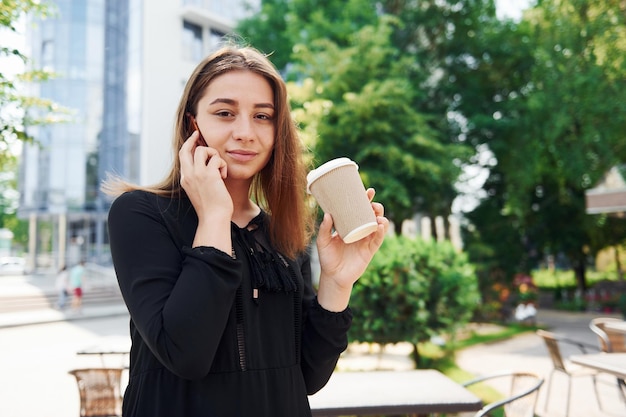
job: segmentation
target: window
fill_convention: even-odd
[[[43,40],[41,47],[41,62],[43,70],[54,71],[54,41],[50,40]]]
[[[210,29],[209,32],[209,44],[211,51],[215,50],[222,46],[224,39],[225,33],[222,32],[214,29]]]
[[[182,46],[182,58],[185,60],[196,62],[200,61],[203,57],[202,31],[202,27],[198,25],[185,21],[183,23]]]

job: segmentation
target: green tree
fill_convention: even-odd
[[[272,52],[276,47],[292,48],[288,66],[290,79],[305,83],[311,78],[315,88],[307,89],[309,97],[300,97],[303,107],[295,110],[306,129],[310,145],[319,163],[336,156],[350,156],[360,163],[365,181],[376,188],[398,230],[404,220],[413,216],[417,210],[433,218],[440,215],[447,219],[457,192],[454,185],[464,164],[475,151],[459,138],[461,128],[455,117],[450,117],[449,104],[454,101],[452,92],[441,87],[449,82],[442,70],[460,57],[432,53],[447,43],[451,35],[458,43],[465,33],[441,29],[449,27],[453,15],[455,25],[469,21],[478,30],[483,22],[478,19],[471,21],[463,10],[472,10],[471,17],[478,16],[477,6],[490,5],[494,2],[464,1],[465,6],[450,2],[377,2],[369,0],[328,0],[315,2],[295,0],[282,3],[284,22],[274,22],[274,26],[285,29],[288,36],[275,36],[271,39],[257,38],[258,34],[271,30],[270,17],[268,13],[278,7],[276,1],[262,1],[261,13],[237,28],[248,41]],[[313,108],[315,120],[305,114]],[[457,54],[465,54],[460,47]]]
[[[459,195],[455,185],[461,167],[471,163],[478,144],[469,140],[465,115],[457,110],[460,98],[471,98],[475,106],[481,106],[480,98],[474,94],[475,63],[480,61],[485,51],[485,36],[499,29],[502,24],[495,16],[495,8],[493,0],[464,0],[450,1],[430,0],[417,2],[404,0],[382,0],[382,9],[402,22],[393,33],[393,44],[399,49],[401,54],[413,57],[413,70],[407,73],[408,81],[421,93],[415,95],[411,106],[421,114],[426,115],[429,125],[445,148],[456,149],[458,153],[450,152],[448,159],[452,170],[445,169],[445,164],[439,164],[443,169],[442,182],[423,199],[424,210],[433,220],[437,215],[447,219],[451,210],[452,202]]]
[[[626,77],[626,4],[616,1],[568,0],[552,4],[545,2],[538,7],[534,20],[534,34],[538,40],[537,63],[533,77],[535,88],[529,100],[529,115],[536,125],[528,132],[541,141],[531,165],[536,167],[533,184],[526,190],[536,200],[529,215],[531,228],[536,218],[533,214],[543,212],[554,222],[540,224],[536,239],[555,253],[562,252],[568,256],[576,274],[579,288],[586,289],[585,275],[592,230],[597,226],[593,219],[585,213],[584,191],[592,187],[611,167],[626,159],[626,148],[623,136],[626,126],[626,120],[615,115],[626,113],[626,93],[623,88],[623,81]],[[554,204],[551,217],[542,209],[542,204]],[[549,119],[540,116],[546,112],[550,114]],[[521,162],[516,158],[513,162],[519,166]],[[569,221],[562,220],[566,215]]]
[[[268,54],[271,54],[271,59],[274,65],[280,70],[284,70],[291,61],[291,52],[293,48],[293,42],[291,34],[287,27],[290,14],[289,8],[290,0],[262,0],[260,10],[254,12],[250,18],[239,20],[237,27],[237,32],[241,34],[247,42],[251,42],[258,49]]]
[[[375,1],[369,0],[261,0],[260,9],[249,18],[239,21],[236,30],[245,39],[264,52],[271,54],[272,61],[287,77],[292,76],[297,78],[300,74],[292,72],[289,65],[298,61],[292,54],[302,45],[306,45],[319,39],[324,39],[342,46],[347,46],[351,35],[366,25],[375,23],[379,19]]]
[[[50,100],[29,96],[23,93],[25,84],[31,83],[44,82],[52,77],[51,73],[38,69],[29,68],[30,62],[27,56],[17,48],[6,43],[6,37],[1,37],[0,42],[0,59],[7,60],[16,59],[22,63],[25,70],[15,75],[0,71],[0,187],[1,191],[0,204],[0,227],[7,228],[14,233],[14,243],[26,248],[28,237],[28,225],[26,221],[18,219],[16,212],[18,201],[16,178],[17,172],[17,163],[15,151],[19,142],[32,142],[33,140],[27,133],[28,126],[61,122],[68,119],[69,111]],[[28,15],[44,17],[51,15],[53,10],[51,5],[37,0],[3,0],[0,4],[0,31],[7,33],[18,33],[18,23]]]
[[[10,230],[14,233],[13,240],[13,244],[25,248],[28,240],[28,223],[18,218],[16,214],[19,196],[16,190],[17,186],[16,182],[17,172],[17,161],[15,157],[7,157],[0,173],[0,228],[5,228]]]
[[[586,288],[585,270],[590,254],[591,235],[598,224],[585,211],[584,192],[598,181],[610,167],[624,160],[626,149],[623,138],[626,120],[615,116],[626,111],[626,93],[622,87],[626,76],[625,55],[625,5],[619,1],[562,0],[540,3],[525,15],[525,19],[498,38],[498,47],[486,49],[484,58],[475,64],[488,70],[474,73],[485,100],[482,109],[477,109],[472,101],[458,106],[469,119],[471,140],[486,145],[497,161],[498,169],[492,172],[491,184],[500,183],[489,196],[500,204],[485,203],[501,214],[502,221],[508,223],[527,251],[526,255],[518,256],[520,270],[528,271],[542,255],[562,253],[566,255],[575,271],[580,289]],[[489,216],[483,218],[482,226],[491,220]]]
[[[433,198],[443,190],[450,190],[460,171],[453,160],[464,157],[463,148],[442,143],[426,117],[412,108],[413,96],[420,93],[410,83],[406,75],[412,64],[412,57],[403,57],[391,43],[393,24],[382,19],[377,26],[366,26],[354,34],[349,47],[341,47],[329,41],[321,40],[299,50],[299,61],[307,63],[309,74],[316,86],[312,100],[324,100],[330,103],[317,126],[317,139],[314,145],[316,164],[341,156],[348,156],[359,163],[365,183],[377,189],[379,199],[385,202],[387,214],[394,222],[399,233],[403,219],[411,218],[418,211],[434,215],[430,210]]]
[[[44,82],[54,75],[49,72],[38,69],[29,68],[30,62],[27,56],[20,50],[0,40],[0,59],[6,59],[13,58],[21,61],[26,69],[22,72],[15,75],[0,72],[0,169],[13,157],[13,149],[17,141],[32,141],[27,132],[27,127],[42,124],[46,124],[65,120],[68,116],[68,110],[59,106],[51,100],[25,95],[23,87],[28,83]],[[45,17],[52,13],[51,5],[35,0],[3,0],[0,4],[0,30],[7,32],[18,33],[18,22],[30,14]]]

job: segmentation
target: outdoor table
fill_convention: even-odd
[[[129,337],[108,336],[103,338],[98,342],[89,346],[87,346],[76,352],[79,355],[97,355],[99,356],[103,366],[105,365],[105,357],[110,356],[122,356],[124,359],[129,354],[131,342]]]
[[[593,354],[579,354],[570,356],[569,359],[573,363],[614,375],[619,378],[626,379],[626,353],[595,353]]]
[[[309,397],[313,416],[326,416],[404,414],[425,414],[466,412],[480,410],[483,404],[481,400],[463,386],[436,370],[392,371],[335,372],[325,387],[317,393]]]
[[[128,354],[130,350],[131,342],[129,336],[105,336],[93,344],[85,347],[76,353],[80,355],[85,355]]]

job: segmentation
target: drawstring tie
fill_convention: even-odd
[[[253,290],[253,299],[258,300],[259,294],[259,290],[262,289],[267,292],[274,292],[293,293],[297,291],[297,285],[289,269],[289,264],[281,254],[263,244],[259,239],[255,238],[255,233],[260,232],[258,224],[255,224],[256,228],[252,229],[235,227],[236,231],[235,235],[245,249],[247,259],[250,266]]]

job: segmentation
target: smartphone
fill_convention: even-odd
[[[201,146],[209,147],[202,135],[197,124],[194,116],[189,113],[186,114],[189,118],[194,129],[198,131],[199,135],[198,139]]]

